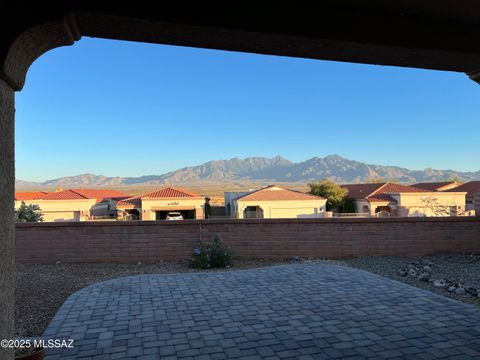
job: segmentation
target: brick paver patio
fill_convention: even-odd
[[[480,311],[473,306],[462,303],[363,271],[322,262],[314,262],[238,271],[135,276],[120,278],[92,285],[70,296],[58,312],[45,332],[44,337],[60,339],[75,339],[73,349],[50,349],[45,359],[229,359],[233,358],[256,359],[382,359],[480,359]]]

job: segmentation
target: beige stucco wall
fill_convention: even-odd
[[[457,187],[462,184],[460,183],[455,182],[447,185],[442,186],[442,187],[437,189],[437,191],[444,191],[452,189]]]
[[[203,219],[204,217],[203,207],[205,201],[203,197],[201,198],[181,198],[159,199],[142,199],[142,208],[140,214],[142,220],[155,220],[155,212],[160,208],[166,211],[170,208],[172,208],[172,211],[178,211],[179,208],[185,207],[185,209],[190,209],[195,208],[196,215],[196,219]]]
[[[95,205],[96,199],[80,199],[78,200],[31,200],[23,201],[27,204],[35,204],[39,206],[45,221],[80,221],[89,220],[90,211],[91,207]],[[15,201],[15,209],[18,209],[22,201]]]
[[[396,210],[396,206],[392,205],[388,202],[371,202],[364,200],[354,200],[355,207],[357,213],[367,213],[371,215],[371,216],[375,216],[376,212],[375,211],[377,207],[382,206],[390,206],[392,210]]]
[[[377,216],[377,215],[376,211],[377,207],[382,207],[386,206],[390,207],[391,212],[391,216],[396,216],[397,214],[397,206],[393,203],[387,202],[389,201],[379,202],[357,201],[355,201],[357,212],[364,213],[368,213],[372,216]],[[368,211],[363,207],[367,206],[368,207]]]
[[[398,202],[399,216],[448,216],[455,215],[455,211],[459,215],[465,211],[465,192],[429,192],[425,193],[404,193],[392,195],[396,198]],[[441,211],[445,208],[445,212]]]
[[[324,217],[324,213],[326,209],[326,199],[320,199],[316,200],[295,200],[273,201],[245,201],[237,200],[237,209],[236,218],[244,218],[244,211],[247,206],[257,206],[262,207],[264,218],[307,218]]]

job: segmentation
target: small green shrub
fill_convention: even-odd
[[[22,200],[22,202],[20,206],[16,211],[15,209],[15,222],[43,222],[43,216],[41,213],[41,209],[38,205],[34,204],[31,204],[27,205]]]
[[[230,266],[231,262],[232,254],[230,247],[224,247],[222,241],[221,237],[218,233],[214,238],[212,243],[207,243],[199,241],[195,249],[191,262],[192,267],[204,269],[217,268],[224,268]]]

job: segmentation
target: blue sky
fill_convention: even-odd
[[[196,165],[211,160],[237,157],[281,155],[293,161],[301,161],[317,156],[336,154],[363,162],[423,169],[427,167],[472,171],[480,169],[480,110],[480,87],[463,74],[446,72],[313,60],[128,42],[84,38],[73,46],[55,49],[36,60],[29,70],[25,87],[16,97],[16,171],[18,179],[39,181],[87,172],[109,176],[136,176],[162,173],[182,167]]]

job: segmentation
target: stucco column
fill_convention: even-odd
[[[141,210],[140,214],[140,218],[139,220],[145,221],[152,220],[152,211],[148,210]]]
[[[15,265],[14,210],[14,183],[15,179],[14,168],[14,90],[0,78],[0,339],[12,339],[14,334],[14,315]],[[0,348],[0,360],[13,359],[13,351]]]
[[[198,219],[202,219],[206,218],[204,216],[204,208],[200,207],[201,208],[196,208],[195,211],[195,218]]]

